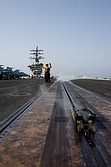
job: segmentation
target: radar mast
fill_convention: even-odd
[[[39,47],[37,45],[36,49],[34,49],[30,50],[31,53],[29,54],[34,56],[32,56],[28,59],[33,59],[34,61],[34,63],[33,64],[28,66],[32,72],[33,74],[31,75],[38,77],[42,74],[42,65],[44,64],[40,63],[41,58],[42,59],[44,59],[44,57],[43,56],[39,56],[43,54],[43,50],[37,48]]]

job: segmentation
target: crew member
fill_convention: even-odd
[[[51,63],[50,63],[48,64],[47,64],[44,66],[43,67],[45,75],[45,82],[49,82],[50,84],[50,70],[52,67]]]

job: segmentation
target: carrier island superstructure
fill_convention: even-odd
[[[28,59],[33,59],[34,60],[33,64],[28,66],[32,72],[32,75],[35,77],[40,77],[42,73],[42,66],[43,64],[39,62],[40,59],[44,59],[45,58],[39,55],[43,54],[43,50],[37,48],[39,47],[37,45],[36,49],[30,50],[31,54],[30,52],[30,55],[34,55]]]

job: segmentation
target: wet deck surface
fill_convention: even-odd
[[[12,113],[37,94],[38,97],[42,94],[49,88],[52,83],[48,84],[44,83],[44,80],[42,79],[36,79],[34,80],[28,79],[26,80],[0,80],[0,121],[1,121],[10,114]]]
[[[26,115],[4,140],[0,144],[0,167],[56,167],[79,167],[88,166],[86,163],[82,152],[81,141],[77,138],[70,112],[71,112],[71,106],[59,82],[55,82],[46,93],[39,98],[39,99]],[[111,140],[111,129],[110,131],[111,123],[111,103],[103,100],[105,99],[101,99],[90,93],[76,87],[74,89],[78,91],[85,99],[87,99],[90,104],[94,106],[96,101],[96,111],[98,115],[98,120],[100,127],[97,131],[95,137],[96,142],[100,145],[102,151],[107,149],[108,155],[107,159],[110,160],[111,156],[111,149],[109,144]],[[89,164],[92,165],[91,161]],[[101,122],[101,118],[103,119]]]
[[[82,155],[80,149],[75,143],[75,138],[73,134],[73,127],[72,120],[70,114],[70,106],[66,100],[65,95],[61,91],[59,92],[57,83],[55,83],[51,89],[43,96],[40,99],[37,103],[31,110],[21,121],[17,127],[8,135],[0,145],[0,167],[21,167],[52,166],[76,166],[83,163],[81,159]]]

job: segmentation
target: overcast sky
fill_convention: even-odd
[[[6,67],[7,66],[13,67],[16,69],[20,69],[26,73],[30,73],[28,65],[34,63],[29,59],[30,55],[30,49],[35,49],[37,45],[39,48],[44,50],[44,55],[45,59],[40,61],[43,63],[52,63],[53,67],[51,72],[53,75],[62,74],[67,74],[76,76],[81,75],[99,77],[111,77],[111,0],[0,0],[0,64],[2,64]]]

